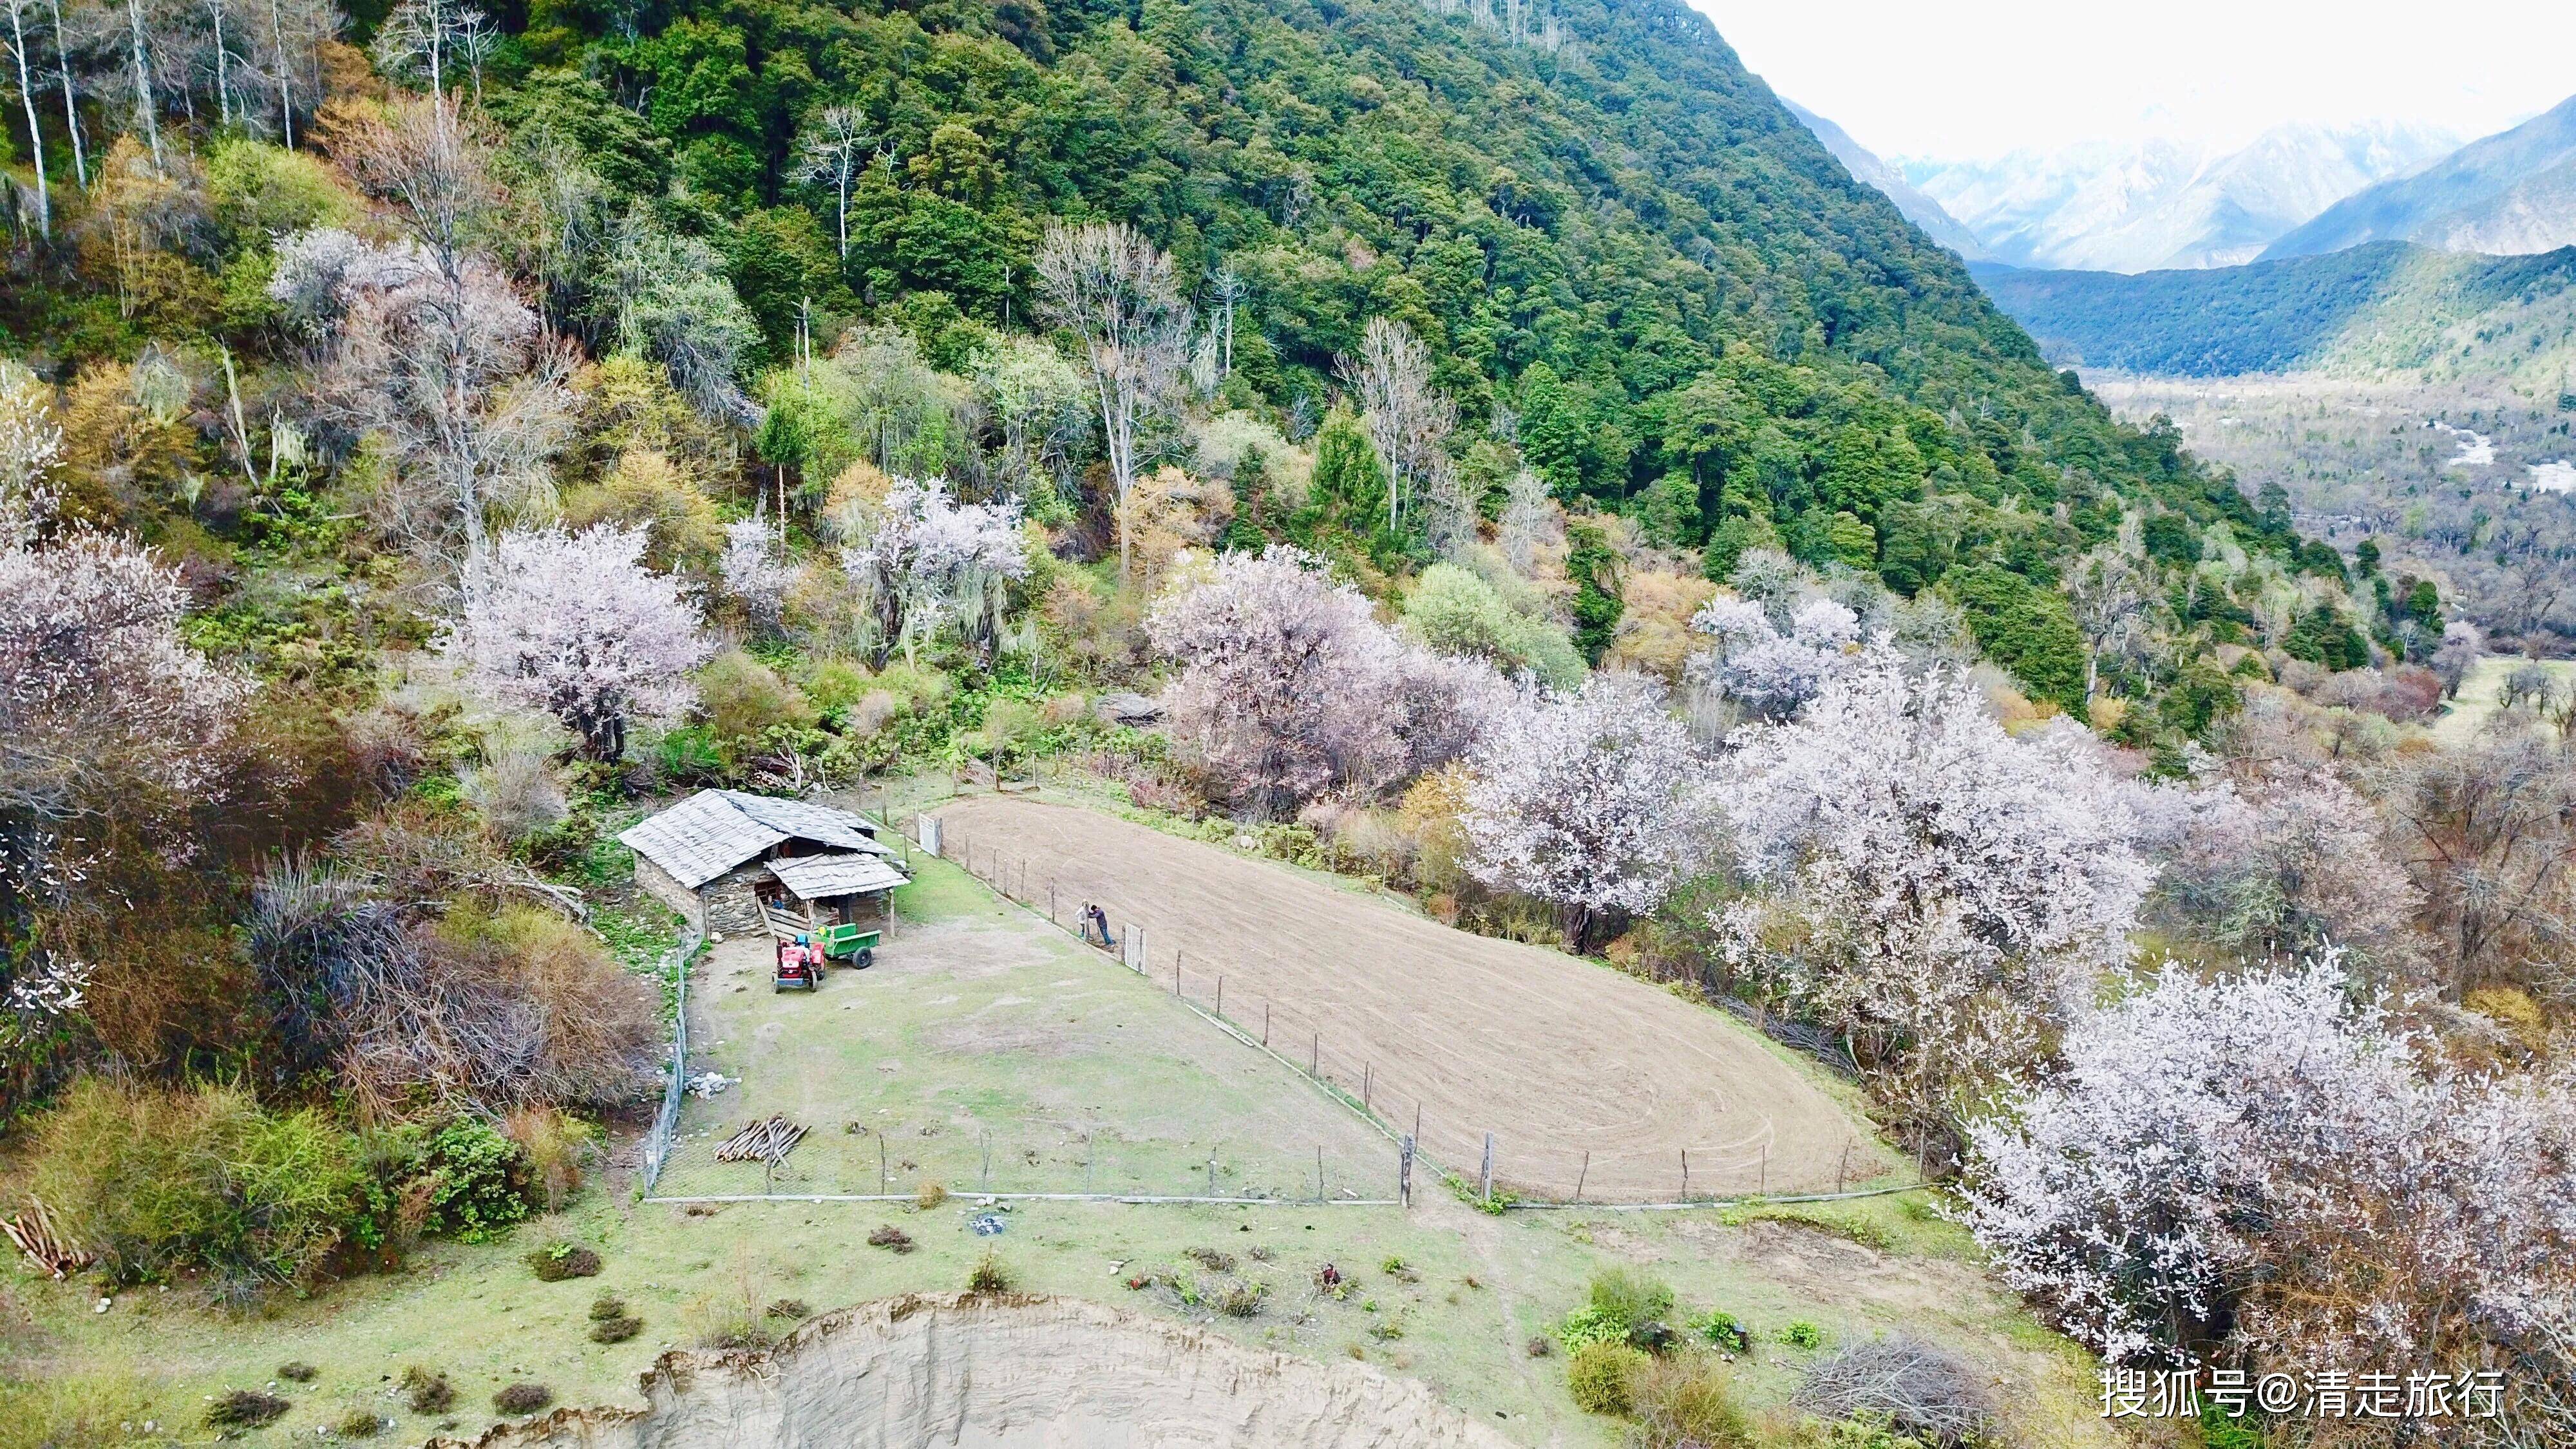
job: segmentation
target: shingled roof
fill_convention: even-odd
[[[761,855],[778,844],[793,839],[873,857],[890,857],[891,849],[874,839],[874,828],[855,813],[788,799],[710,788],[623,831],[618,839],[673,877],[681,885],[691,890]]]
[[[799,899],[810,901],[828,900],[846,895],[889,890],[906,883],[907,878],[894,864],[873,855],[850,853],[789,856],[770,862],[770,873]]]

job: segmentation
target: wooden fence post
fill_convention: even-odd
[[[1489,1131],[1484,1134],[1482,1165],[1480,1179],[1480,1197],[1483,1202],[1490,1204],[1492,1197],[1492,1185],[1495,1145],[1494,1134]]]
[[[1223,1019],[1223,1001],[1224,979],[1221,973],[1217,977],[1216,985],[1215,1008],[1214,1013],[1219,1019]]]
[[[1687,1202],[1689,1198],[1689,1173],[1686,1148],[1680,1150],[1681,1174],[1681,1200]]]
[[[1588,1177],[1588,1164],[1590,1152],[1586,1149],[1583,1155],[1582,1167],[1579,1171],[1578,1182],[1573,1199],[1579,1203],[1582,1199],[1583,1190]]]
[[[1320,1080],[1319,1062],[1320,1058],[1320,1033],[1317,1031],[1312,1034],[1310,1041],[1310,1076]]]
[[[1416,1143],[1414,1137],[1406,1136],[1399,1143],[1399,1201],[1406,1209],[1412,1205],[1412,1169]]]
[[[1364,1062],[1363,1083],[1363,1107],[1366,1111],[1371,1105],[1371,1092],[1373,1073],[1373,1063]]]
[[[1268,1046],[1270,1041],[1271,1003],[1265,999],[1261,1041],[1264,1047]]]
[[[879,1130],[876,1134],[880,1153],[880,1196],[888,1195],[888,1179],[887,1152],[883,1132]]]

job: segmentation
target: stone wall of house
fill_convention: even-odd
[[[690,890],[652,861],[638,854],[635,865],[636,882],[647,892],[682,914],[692,928],[702,934],[706,929],[699,893]]]
[[[699,891],[704,903],[703,929],[708,933],[729,935],[758,933],[765,931],[753,883],[769,878],[766,862],[754,861],[707,882]]]

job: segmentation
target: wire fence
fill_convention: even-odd
[[[695,927],[688,927],[677,945],[663,957],[657,969],[674,982],[673,1032],[670,1047],[670,1062],[662,1101],[644,1147],[643,1191],[651,1195],[669,1159],[676,1137],[686,1094],[689,1048],[688,1025],[688,984],[690,966],[702,941]]]
[[[790,1152],[774,1160],[719,1161],[718,1153],[740,1124],[711,1115],[706,1124],[679,1132],[654,1199],[665,1201],[753,1198],[937,1199],[944,1196],[1162,1202],[1384,1205],[1400,1200],[1401,1162],[1396,1147],[1371,1161],[1319,1144],[1304,1155],[1277,1143],[1223,1143],[1214,1145],[1132,1139],[1111,1130],[1061,1132],[1021,1123],[1016,1131],[965,1130],[948,1118],[819,1124]]]
[[[1222,962],[1192,959],[1179,945],[1166,950],[1144,923],[1087,913],[1090,903],[1064,896],[1054,878],[1023,856],[933,819],[921,848],[946,860],[1148,979],[1214,1026],[1291,1066],[1401,1147],[1407,1141],[1426,1170],[1447,1173],[1487,1200],[1498,1192],[1535,1206],[1681,1207],[1741,1200],[1812,1201],[1898,1191],[1921,1184],[1922,1173],[1895,1185],[1873,1140],[1855,1131],[1820,1160],[1811,1145],[1776,1171],[1768,1128],[1736,1140],[1674,1148],[1669,1154],[1594,1153],[1427,1115],[1425,1101],[1388,1081],[1376,1055],[1347,1051],[1327,1022],[1249,986],[1265,976],[1258,948],[1237,944],[1231,986]],[[1606,1195],[1595,1186],[1610,1181],[1627,1187]],[[1832,1191],[1822,1189],[1830,1162]]]

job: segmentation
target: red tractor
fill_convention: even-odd
[[[825,958],[823,950],[801,935],[791,940],[780,940],[777,944],[777,961],[773,985],[774,992],[793,988],[811,991],[819,986]]]

